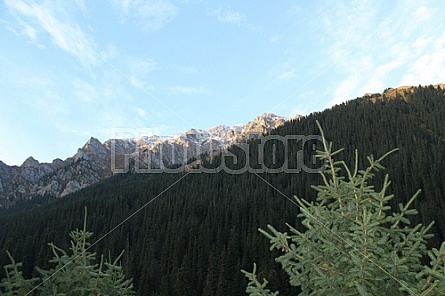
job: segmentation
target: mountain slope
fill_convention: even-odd
[[[8,166],[0,161],[0,207],[9,207],[19,200],[29,199],[35,196],[49,195],[57,197],[66,195],[86,187],[111,176],[116,172],[129,171],[129,159],[135,159],[140,165],[140,169],[149,169],[147,154],[150,154],[151,165],[155,168],[186,163],[189,159],[196,158],[203,154],[219,151],[236,142],[241,141],[251,133],[265,133],[285,123],[288,119],[269,113],[264,113],[245,125],[227,126],[221,125],[207,130],[191,129],[181,134],[172,136],[155,136],[125,139],[111,139],[103,143],[94,138],[90,138],[83,147],[78,149],[75,155],[65,160],[56,159],[51,163],[40,163],[30,156],[21,166]]]
[[[88,225],[95,234],[95,239],[99,239],[121,222],[126,221],[94,246],[104,254],[109,249],[113,257],[125,248],[124,267],[129,275],[134,277],[140,295],[243,295],[246,281],[239,269],[250,269],[255,261],[264,272],[258,276],[271,280],[273,291],[278,285],[284,295],[296,294],[295,289],[283,290],[287,285],[286,279],[273,259],[280,252],[270,252],[267,240],[256,231],[258,227],[265,228],[268,223],[283,230],[285,221],[299,228],[297,207],[289,200],[294,194],[311,200],[316,194],[309,186],[321,182],[319,175],[302,172],[298,173],[246,173],[233,175],[222,172],[205,174],[122,174],[89,187],[41,208],[17,215],[0,218],[0,262],[6,262],[5,249],[10,250],[18,261],[24,261],[25,276],[32,275],[34,264],[41,265],[52,255],[46,243],[53,241],[60,247],[67,247],[66,233],[81,226],[84,206],[88,207],[90,215]],[[445,148],[445,91],[430,87],[421,87],[401,98],[374,100],[367,96],[287,123],[272,131],[275,136],[318,134],[315,121],[319,120],[328,138],[334,141],[334,149],[344,147],[345,151],[337,156],[350,164],[354,163],[354,151],[357,147],[361,157],[359,163],[362,169],[366,162],[365,155],[381,156],[392,148],[399,147],[400,151],[383,161],[393,182],[390,189],[396,195],[392,209],[398,209],[397,202],[405,203],[419,188],[423,191],[415,204],[421,215],[411,218],[415,222],[437,221],[433,230],[437,239],[430,241],[434,247],[445,238],[445,188],[444,184]],[[301,151],[307,164],[311,159],[310,149],[292,141],[288,147],[288,158],[296,159]],[[273,147],[266,146],[264,152],[265,162],[272,158]],[[258,141],[251,144],[252,159],[258,158]],[[232,146],[231,151],[244,163],[246,155]],[[380,186],[384,174],[376,174],[375,185]],[[281,149],[277,146],[277,160],[283,155]],[[221,158],[216,156],[212,165],[217,166]]]

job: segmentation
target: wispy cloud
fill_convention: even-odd
[[[219,8],[215,9],[210,7],[207,11],[207,15],[214,18],[219,22],[233,25],[247,29],[251,31],[258,31],[261,27],[249,21],[245,14],[230,8],[223,9]]]
[[[158,68],[157,63],[154,59],[150,58],[146,58],[130,56],[126,56],[125,61],[126,69],[131,73],[139,75],[144,75]]]
[[[145,120],[148,119],[147,112],[143,109],[139,107],[136,106],[133,108],[136,114],[141,118]]]
[[[297,16],[301,13],[302,9],[301,5],[296,4],[292,4],[290,8],[288,9],[287,13],[288,15],[293,17]]]
[[[245,17],[240,13],[229,8],[227,9],[209,9],[208,11],[208,15],[211,16],[215,17],[217,20],[221,22],[233,24],[239,26],[245,21]]]
[[[424,40],[420,41],[423,45],[424,49],[421,55],[417,56],[410,64],[406,72],[402,78],[400,84],[405,85],[432,84],[442,83],[445,82],[445,73],[443,69],[445,68],[445,34],[431,42]],[[412,45],[419,44],[417,41]]]
[[[289,80],[293,78],[296,74],[297,72],[295,68],[294,68],[287,70],[279,74],[275,77],[278,80]]]
[[[73,82],[74,96],[74,97],[82,102],[91,103],[96,102],[98,99],[98,94],[96,88],[91,84],[85,81],[78,79],[77,79]]]
[[[41,30],[49,34],[55,45],[79,59],[83,65],[88,66],[96,64],[97,60],[96,56],[93,50],[93,43],[90,39],[77,24],[72,24],[65,20],[61,20],[52,9],[52,4],[48,2],[44,2],[41,4],[32,3],[31,5],[23,1],[17,0],[5,0],[4,2],[11,14],[15,15],[21,27],[21,31],[30,41],[35,41],[37,37],[37,33]]]
[[[73,1],[79,9],[84,15],[87,14],[87,10],[84,0],[75,0]]]
[[[180,71],[181,71],[188,74],[198,74],[200,72],[198,68],[194,67],[180,67]]]
[[[415,19],[417,22],[421,22],[428,21],[434,14],[434,10],[424,6],[418,7],[415,13]]]
[[[113,0],[113,4],[121,15],[122,22],[126,22],[129,20],[135,21],[142,29],[153,30],[159,29],[171,22],[178,12],[178,8],[168,0],[149,0],[145,1],[141,0],[127,0],[123,1],[119,0]]]
[[[125,61],[125,70],[131,83],[136,87],[148,91],[153,89],[155,87],[150,83],[148,81],[148,75],[159,67],[154,59],[137,57],[130,56],[126,56]]]
[[[34,41],[37,39],[38,30],[34,27],[28,24],[24,23],[22,25],[22,32],[29,40]]]
[[[110,62],[115,59],[119,55],[119,51],[117,47],[113,44],[108,44],[104,50],[102,50],[100,54],[103,58],[105,60],[109,62]]]
[[[388,86],[411,85],[438,83],[445,80],[445,74],[442,70],[445,66],[445,35],[441,35],[441,31],[437,30],[437,26],[442,26],[439,17],[433,12],[440,9],[426,7],[412,1],[409,5],[399,3],[389,6],[374,6],[363,1],[347,7],[340,4],[334,10],[330,9],[326,11],[323,28],[328,32],[323,36],[325,43],[330,45],[328,51],[332,61],[332,71],[336,72],[339,79],[332,91],[333,100],[326,105],[326,107],[360,96],[368,92],[380,92]],[[382,13],[386,14],[384,20],[380,18]],[[395,77],[404,77],[400,80],[395,80]],[[336,26],[331,25],[340,19]]]
[[[284,37],[280,34],[277,34],[269,36],[268,41],[270,43],[275,43],[281,40]]]
[[[81,127],[65,122],[59,121],[55,123],[54,122],[54,127],[59,131],[65,134],[69,134],[70,136],[81,137],[85,139],[87,139],[92,136],[92,130],[88,129],[85,129],[83,126]],[[96,133],[96,135],[98,134],[100,133]]]
[[[155,86],[147,81],[145,81],[135,76],[132,75],[128,77],[129,80],[133,86],[139,89],[141,89],[145,91],[150,91],[154,90]]]
[[[205,92],[207,90],[202,86],[197,87],[185,86],[173,86],[175,87],[170,87],[169,90],[173,93],[185,95],[192,95],[201,94]]]
[[[25,22],[18,18],[16,23],[12,24],[12,23],[4,19],[0,19],[0,24],[6,26],[7,30],[13,33],[18,36],[25,36],[25,37],[29,43],[31,43],[35,45],[39,48],[46,48],[43,44],[38,41],[38,34],[40,33],[36,26],[33,26]]]
[[[23,82],[32,85],[38,95],[28,98],[27,103],[33,108],[40,114],[48,120],[52,121],[56,118],[63,116],[70,113],[70,107],[58,90],[56,83],[52,79],[46,78],[33,77],[29,77]]]

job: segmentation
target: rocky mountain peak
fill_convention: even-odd
[[[231,138],[232,139],[234,139],[238,137],[243,131],[244,125],[236,125],[230,126],[222,125],[218,125],[208,130],[209,133],[218,138],[225,139],[227,139],[227,142],[232,142]]]
[[[78,149],[78,151],[74,157],[74,161],[76,161],[80,159],[90,159],[90,157],[97,158],[106,158],[108,153],[106,147],[97,139],[93,137],[91,137],[85,144],[82,148]]]
[[[93,137],[91,137],[85,144],[82,149],[86,152],[88,152],[93,153],[102,151],[104,147],[103,146],[101,142],[97,139]]]
[[[368,97],[372,98],[373,101],[384,98],[392,98],[401,97],[405,99],[406,99],[406,94],[413,93],[417,87],[418,86],[400,86],[393,88],[394,87],[389,87],[386,89],[381,93],[366,93],[361,97]],[[445,84],[441,83],[441,84],[430,85],[429,87],[432,87],[437,89],[441,89],[445,90]]]
[[[124,139],[109,139],[102,144],[98,139],[91,137],[75,155],[64,160],[56,159],[51,163],[40,163],[31,156],[19,167],[6,165],[0,162],[0,207],[13,205],[15,201],[22,199],[28,199],[34,196],[47,194],[60,197],[84,188],[111,176],[117,172],[124,172],[134,169],[129,166],[129,159],[137,160],[140,168],[148,167],[150,160],[150,166],[159,167],[183,163],[191,159],[198,159],[202,154],[209,155],[238,142],[244,142],[250,133],[268,133],[273,129],[285,123],[288,119],[271,113],[264,113],[246,124],[241,124],[229,126],[219,125],[207,130],[192,128],[180,134],[167,136],[146,136],[138,138]]]
[[[58,169],[62,168],[67,165],[67,162],[60,159],[61,158],[57,158],[52,161],[51,166],[56,169]]]
[[[38,161],[31,156],[27,158],[20,167],[24,168],[27,167],[34,168],[38,168],[40,164],[39,161]]]
[[[248,123],[244,126],[244,133],[249,132],[269,133],[271,130],[276,128],[282,125],[288,120],[284,117],[278,116],[272,113],[264,113]]]
[[[277,115],[273,113],[268,113],[266,112],[261,115],[256,118],[262,118],[266,119],[271,118],[275,118],[277,117],[282,118],[282,117]]]

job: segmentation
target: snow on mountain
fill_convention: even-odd
[[[227,143],[233,143],[234,140],[242,134],[244,129],[244,125],[236,125],[230,126],[222,125],[218,125],[208,130],[208,132],[217,138]]]
[[[215,151],[219,151],[239,141],[243,141],[252,133],[267,133],[285,123],[288,119],[269,113],[264,113],[246,124],[232,125],[234,126],[219,125],[207,130],[193,128],[177,135],[159,136],[157,135],[126,139],[111,139],[102,143],[97,139],[91,137],[82,148],[79,148],[76,154],[66,160],[56,159],[51,163],[40,163],[32,157],[27,158],[21,166],[9,166],[0,161],[0,207],[7,207],[13,205],[17,200],[33,198],[33,196],[49,194],[57,197],[66,195],[91,185],[116,173],[131,170],[130,166],[131,160],[138,160],[139,169],[154,167],[159,168],[171,165],[185,164],[191,159],[199,158],[203,154],[210,154]]]

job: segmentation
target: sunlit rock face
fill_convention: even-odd
[[[102,143],[97,139],[92,137],[71,157],[64,160],[55,159],[50,163],[41,163],[32,157],[27,158],[21,166],[9,166],[0,161],[0,207],[8,207],[12,205],[18,200],[29,199],[35,196],[48,195],[59,197],[64,196],[79,190],[111,176],[116,172],[116,168],[120,168],[120,172],[125,171],[131,171],[131,159],[136,160],[141,168],[158,167],[184,164],[191,159],[196,159],[203,155],[208,155],[216,151],[220,151],[235,143],[245,140],[251,134],[267,133],[285,123],[288,119],[269,113],[264,113],[248,123],[230,126],[220,125],[207,130],[191,129],[178,135],[162,136],[155,136],[125,139],[111,139]]]

